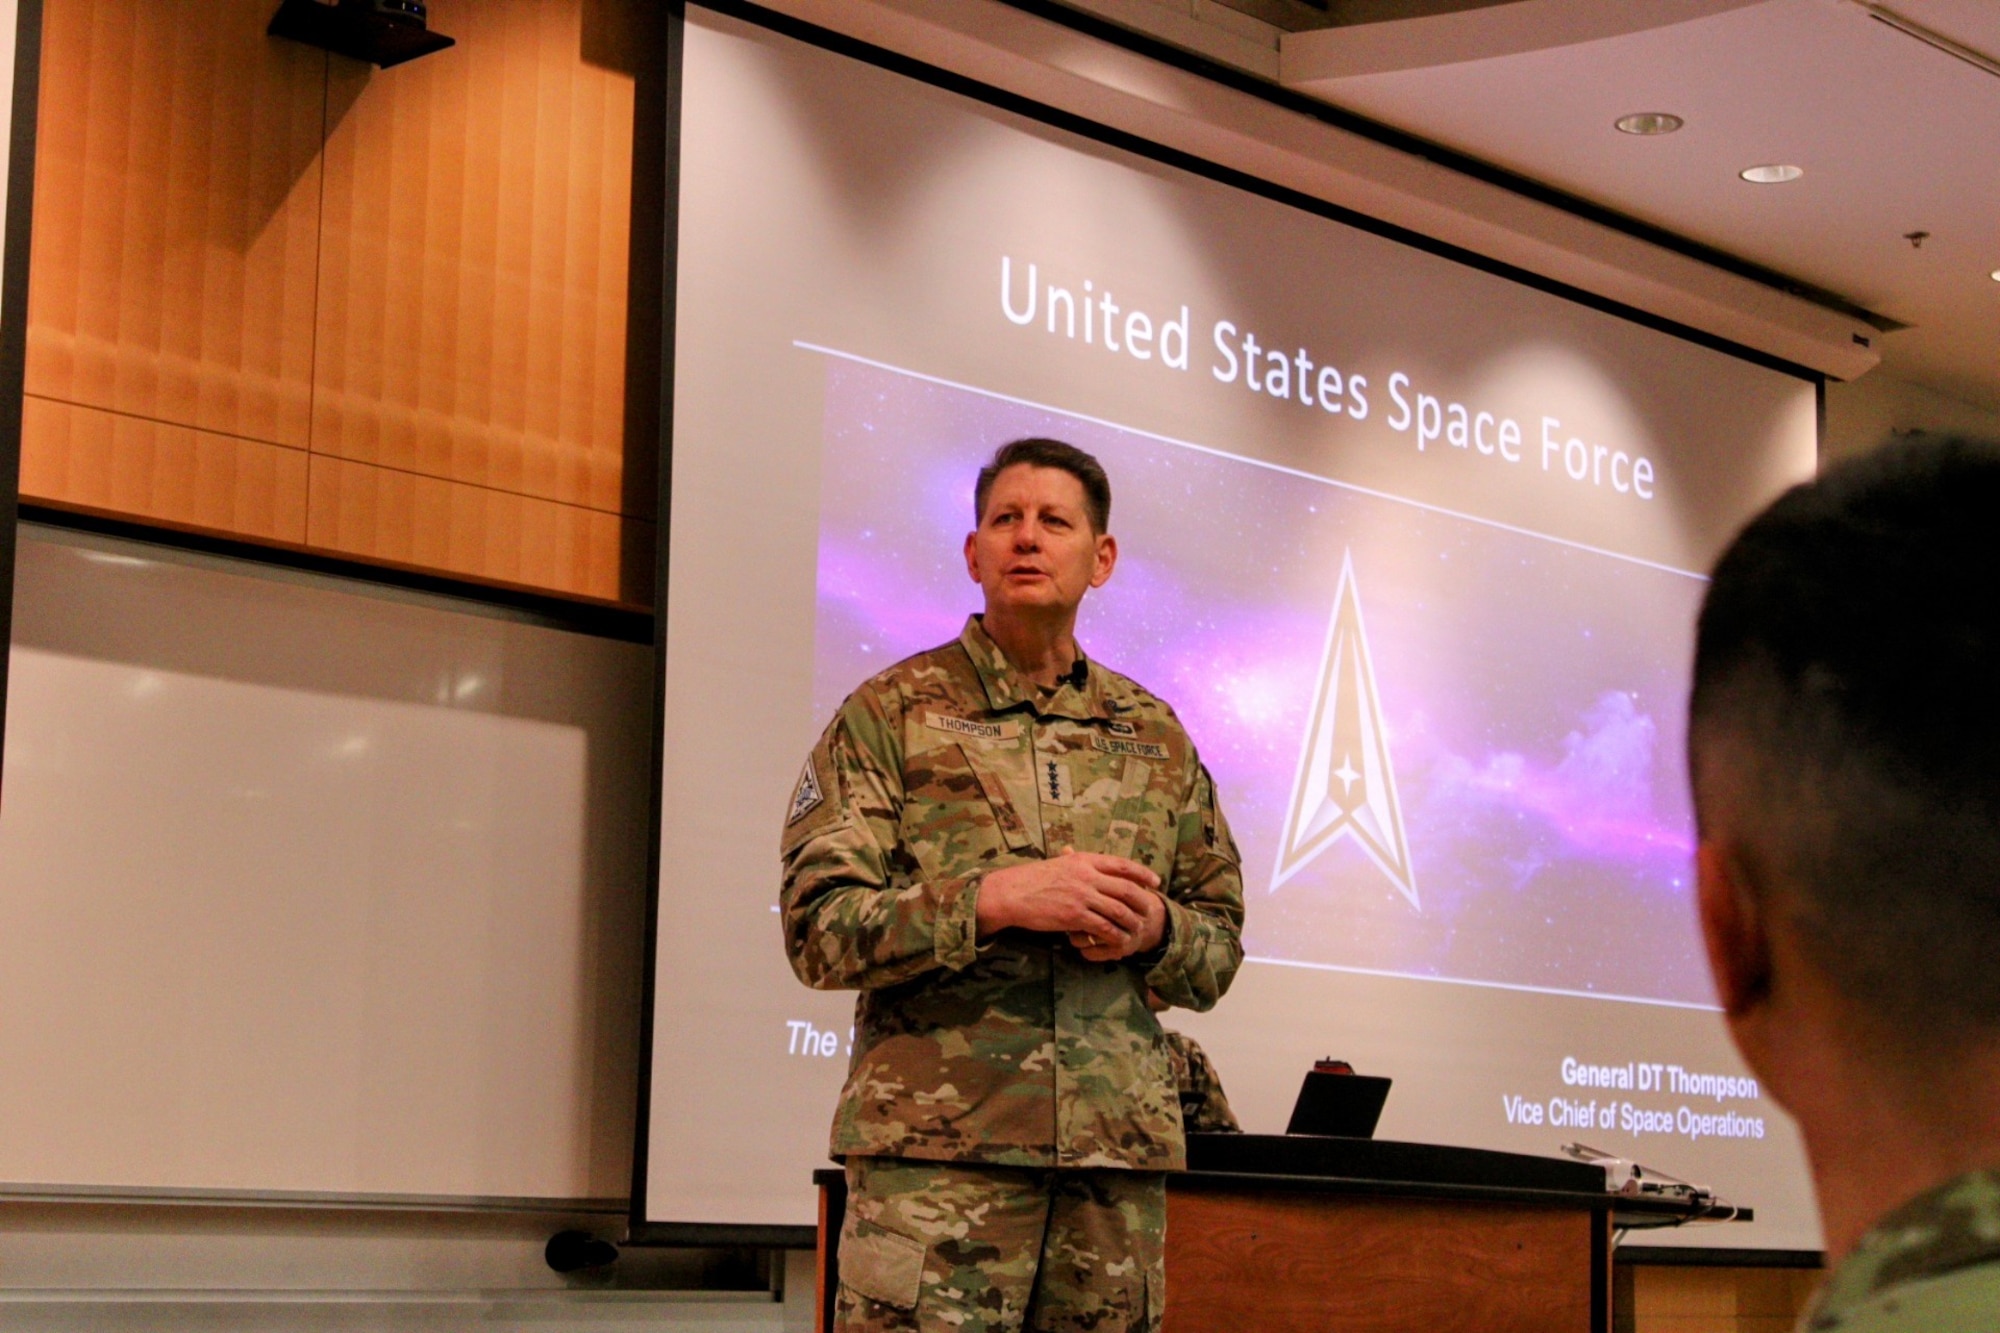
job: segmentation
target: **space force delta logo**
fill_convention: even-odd
[[[822,804],[824,800],[824,793],[810,756],[806,762],[794,790],[787,820],[788,827]]]
[[[1352,838],[1415,909],[1420,909],[1350,553],[1345,553],[1316,692],[1270,888],[1275,890],[1338,842]]]

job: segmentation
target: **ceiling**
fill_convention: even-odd
[[[1440,7],[1434,0],[1376,0],[1344,22],[1333,0],[1334,23],[1282,34],[1281,82],[1328,102],[1492,163],[1815,287],[1907,326],[1877,343],[1892,375],[2000,411],[2000,280],[2000,124],[2000,74],[1973,63],[1983,55],[2000,72],[2000,0],[1516,0]],[[1652,138],[1619,133],[1612,122],[1642,110],[1670,112],[1686,120],[1680,132]],[[1757,186],[1738,178],[1743,167],[1775,163],[1797,164],[1805,174],[1790,183]],[[1956,55],[1889,25],[1896,18],[1964,51]]]

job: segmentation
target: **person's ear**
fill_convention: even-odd
[[[1090,584],[1093,589],[1103,586],[1111,576],[1117,560],[1118,550],[1116,539],[1108,533],[1102,533],[1095,538],[1095,562]]]
[[[1742,1020],[1768,1002],[1771,988],[1772,962],[1767,903],[1754,884],[1741,848],[1730,840],[1708,839],[1699,843],[1696,853],[1697,899],[1702,932],[1718,996],[1724,1012],[1732,1020]]]
[[[974,583],[981,583],[976,550],[976,532],[971,532],[966,535],[964,546],[964,554],[968,575]]]

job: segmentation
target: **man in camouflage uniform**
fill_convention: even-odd
[[[1177,1089],[1184,1129],[1189,1133],[1238,1133],[1241,1128],[1228,1102],[1218,1073],[1203,1048],[1192,1038],[1176,1030],[1163,1028],[1172,1075]],[[1148,1006],[1157,1016],[1171,1007],[1161,996],[1149,990],[1147,996]]]
[[[1730,1030],[1746,1061],[1797,1120],[1809,1151],[1832,1273],[1801,1327],[1849,1332],[2000,1330],[2000,685],[2000,448],[1961,442],[1914,443],[1886,448],[1790,491],[1741,533],[1715,570],[1699,626],[1688,746],[1699,830],[1697,890],[1711,965]]]
[[[806,762],[782,832],[784,934],[794,970],[809,986],[860,989],[852,1063],[834,1120],[831,1148],[848,1166],[849,1204],[839,1250],[838,1326],[846,1330],[1156,1330],[1163,1305],[1164,1175],[1185,1165],[1182,1119],[1165,1039],[1145,1000],[1149,988],[1171,1003],[1205,1011],[1221,997],[1241,961],[1242,892],[1237,855],[1206,772],[1171,709],[1139,685],[1084,658],[1072,634],[1081,597],[1110,577],[1118,550],[1107,530],[1110,488],[1094,458],[1051,440],[1004,446],[980,475],[965,560],[986,601],[955,641],[899,663],[848,697]]]
[[[1228,1102],[1218,1074],[1206,1053],[1194,1039],[1174,1030],[1165,1030],[1170,1062],[1177,1088],[1185,1130],[1190,1133],[1239,1133],[1241,1128]]]

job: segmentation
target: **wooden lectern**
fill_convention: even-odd
[[[1190,1135],[1188,1171],[1168,1177],[1166,1333],[1445,1333],[1610,1333],[1612,1226],[1670,1224],[1705,1211],[1662,1199],[1633,1199],[1606,1193],[1602,1169],[1574,1161],[1463,1148],[1312,1136]],[[830,1333],[838,1277],[838,1240],[845,1202],[844,1174],[820,1170],[819,1329]]]

